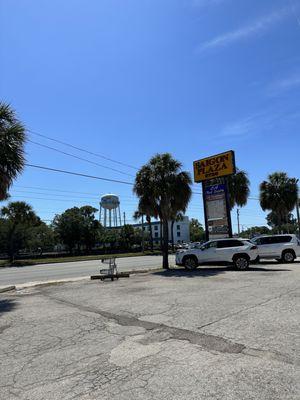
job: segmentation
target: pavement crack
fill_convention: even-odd
[[[132,326],[141,327],[148,331],[158,330],[163,331],[169,334],[169,339],[182,340],[190,342],[192,344],[198,345],[209,351],[215,351],[223,353],[230,353],[234,354],[241,353],[245,348],[244,344],[235,343],[221,337],[213,335],[191,331],[186,329],[173,327],[163,324],[141,320],[135,317],[129,316],[124,316],[95,308],[95,307],[81,305],[55,296],[52,296],[44,292],[43,295],[56,302],[76,308],[79,310],[97,314],[107,319],[116,321],[119,325],[126,326]]]
[[[220,318],[203,325],[200,326],[196,329],[200,330],[204,328],[215,324],[219,322],[230,318],[234,316],[260,306],[263,306],[274,300],[276,300],[295,291],[299,291],[299,288],[295,288],[279,295],[271,298],[262,302],[261,302],[249,307],[246,307],[235,312],[227,314],[226,316]]]

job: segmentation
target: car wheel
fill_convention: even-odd
[[[190,270],[195,270],[197,268],[198,264],[197,259],[194,257],[186,257],[184,260],[184,265],[185,269]]]
[[[285,251],[282,256],[282,261],[285,263],[290,263],[294,262],[295,258],[295,256],[293,252],[291,251]]]
[[[239,270],[244,270],[248,269],[249,265],[249,258],[245,256],[241,255],[242,256],[236,256],[233,261],[234,263],[235,268]]]

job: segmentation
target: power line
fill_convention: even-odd
[[[72,175],[84,177],[93,179],[106,181],[111,182],[124,184],[128,185],[133,186],[133,183],[119,180],[117,180],[106,178],[79,173],[69,171],[58,169],[42,166],[31,164],[26,164],[28,163],[24,164],[29,167],[36,168],[49,171],[62,173]]]
[[[77,150],[106,160],[123,166],[137,170],[138,170],[138,168],[129,164],[124,163],[105,156],[97,153],[92,152],[88,150],[78,147],[66,142],[56,139],[50,137],[34,131],[30,130],[27,130],[34,135],[36,135],[61,144],[65,146],[67,146]]]
[[[28,139],[28,142],[32,143],[41,147],[46,148],[51,150],[74,158],[103,168],[114,171],[115,172],[132,177],[135,177],[132,175],[114,168],[109,167],[90,160],[80,157],[70,153],[65,152],[56,148],[39,143]]]
[[[46,170],[50,171],[63,173],[72,175],[85,177],[88,178],[102,180],[116,183],[120,183],[129,185],[133,186],[134,184],[135,183],[123,181],[106,178],[79,173],[69,171],[58,169],[42,166],[31,164],[26,163],[25,165],[31,167]],[[192,192],[194,194],[200,194],[202,193]]]
[[[49,195],[50,196],[62,197],[66,198],[66,194],[47,193],[42,192],[28,191],[17,190],[13,190],[13,192],[22,193],[28,194],[27,193],[31,194],[47,196]],[[68,198],[72,197],[74,199],[88,199],[86,198],[88,197],[76,196],[72,196],[74,195],[68,197]],[[100,198],[99,196],[89,196],[88,198],[91,199],[96,200]]]
[[[28,196],[16,195],[12,195],[11,198],[17,198],[34,199],[38,200],[55,201],[67,202],[80,203],[85,204],[88,202],[80,201],[75,201],[71,199],[60,199],[46,198],[36,197]],[[94,201],[89,202],[91,203],[96,203],[95,199]],[[98,206],[98,203],[97,204]]]
[[[94,196],[100,197],[99,193],[86,192],[76,191],[65,190],[54,188],[48,188],[42,187],[30,186],[16,185],[18,186],[13,186],[15,187],[11,190],[15,190],[15,188],[19,189],[20,188],[25,189],[44,190],[42,191],[58,192],[74,194],[81,194]],[[137,199],[135,195],[133,193],[132,196],[130,196],[122,195],[122,198],[135,199]]]
[[[25,197],[25,194],[30,194],[46,196],[46,197],[43,198],[46,200],[50,198],[48,196],[63,197],[62,201],[64,199],[65,199],[69,201],[70,199],[74,199],[74,202],[77,199],[82,199],[88,201],[100,201],[100,197],[98,196],[70,196],[66,197],[66,194],[47,193],[43,192],[28,191],[18,190],[14,190],[12,194],[11,193],[11,197],[15,197],[20,196]],[[122,204],[131,205],[132,205],[136,206],[138,201],[137,199],[130,199],[132,200],[124,199],[126,200],[122,200]],[[28,198],[33,198],[29,196],[28,196]],[[18,194],[13,194],[16,192]]]
[[[24,165],[34,168],[36,168],[49,171],[62,173],[77,176],[85,177],[87,178],[100,180],[117,183],[124,184],[132,186],[135,185],[131,182],[130,182],[118,180],[106,178],[79,173],[74,172],[65,170],[58,169],[32,164],[27,164],[27,163]],[[249,199],[254,200],[259,200],[258,198],[250,197],[249,198]],[[196,192],[191,192],[194,194],[200,194],[202,193]]]

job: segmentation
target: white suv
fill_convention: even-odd
[[[243,239],[217,239],[205,243],[197,248],[192,248],[185,250],[178,251],[176,254],[176,265],[182,265],[189,270],[194,270],[201,264],[218,264],[222,263],[233,264],[237,269],[244,270],[248,268],[251,261],[256,261],[258,258],[258,253],[257,246],[251,242]]]
[[[262,236],[252,239],[252,241],[258,248],[259,257],[263,259],[276,259],[279,261],[287,263],[292,262],[298,257],[300,257],[300,242],[296,235],[292,234],[281,234],[283,235]]]

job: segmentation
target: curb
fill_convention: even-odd
[[[62,284],[67,283],[71,283],[88,280],[91,280],[90,276],[82,276],[84,277],[70,278],[69,278],[58,280],[43,281],[29,282],[22,284],[18,284],[15,286],[9,286],[10,290],[16,289],[19,290],[27,288],[35,287],[39,287]],[[133,275],[136,274],[143,274],[151,272],[157,272],[162,270],[162,268],[149,268],[151,269],[132,270],[126,271],[122,271]],[[1,293],[1,288],[0,291]]]
[[[16,286],[8,286],[6,287],[0,287],[0,293],[2,293],[14,290],[16,289]]]

